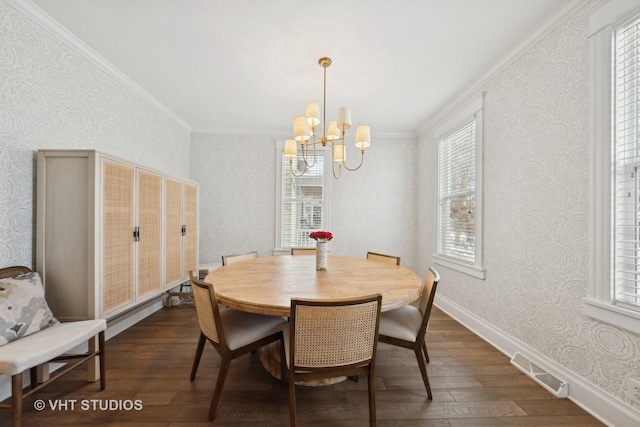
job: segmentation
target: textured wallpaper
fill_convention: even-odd
[[[200,183],[200,262],[219,262],[222,254],[259,250],[259,256],[271,255],[275,244],[276,198],[276,137],[194,134],[192,138],[191,157],[191,178]],[[415,268],[415,255],[416,187],[414,177],[417,141],[410,138],[388,138],[376,137],[373,129],[373,140],[365,155],[365,164],[356,172],[344,173],[339,181],[331,178],[331,230],[334,236],[328,247],[333,253],[364,257],[367,251],[372,251],[399,255],[403,266]]]
[[[4,0],[0,0],[0,266],[21,265],[33,266],[35,254],[34,248],[35,190],[35,154],[39,148],[95,149],[181,177],[188,178],[190,132],[167,115],[148,103],[126,86],[108,74]]]
[[[626,378],[640,376],[640,336],[591,320],[582,313],[582,297],[586,296],[589,279],[590,172],[589,155],[590,122],[589,95],[589,59],[588,14],[599,1],[584,2],[579,11],[496,75],[485,85],[484,144],[484,255],[487,274],[483,282],[440,266],[442,280],[438,292],[481,318],[629,404]],[[423,235],[435,233],[436,211],[427,203],[437,199],[437,190],[428,173],[423,173],[420,223]],[[434,170],[437,146],[428,132],[421,140],[421,163],[424,170]],[[421,247],[426,254],[435,253],[434,239],[421,242]]]

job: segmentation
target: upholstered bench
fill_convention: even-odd
[[[10,340],[3,334],[0,338],[0,374],[12,376],[12,390],[10,404],[0,404],[0,408],[10,408],[12,412],[12,427],[21,427],[21,420],[23,399],[34,393],[52,381],[93,358],[99,355],[100,375],[100,388],[105,389],[105,365],[104,348],[106,323],[104,319],[60,323],[51,315],[44,299],[36,304],[34,295],[29,295],[29,307],[31,312],[36,307],[36,321],[48,324],[44,329],[36,330],[25,323],[23,318],[19,317],[21,310],[17,305],[15,295],[21,293],[19,280],[31,271],[25,267],[11,267],[0,270],[0,317],[1,327],[7,329],[0,332],[16,333]],[[37,367],[48,362],[68,363],[42,384],[37,384]],[[65,354],[76,347],[98,336],[98,348],[93,350],[90,344],[86,353],[76,354]],[[23,390],[23,372],[30,370],[30,387],[28,391]],[[24,280],[26,286],[38,286],[31,280]],[[40,276],[36,276],[38,283]]]

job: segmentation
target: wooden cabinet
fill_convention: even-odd
[[[197,186],[169,178],[165,178],[165,189],[164,208],[166,221],[164,233],[165,237],[164,251],[165,255],[164,269],[165,273],[165,287],[172,287],[183,282],[185,277],[189,278],[189,271],[197,271],[197,252],[198,246],[197,231],[197,197],[198,191]]]
[[[163,294],[169,289],[188,280],[188,271],[197,268],[198,236],[198,221],[197,217],[198,185],[114,157],[90,150],[42,150],[38,152],[36,265],[43,278],[47,300],[55,315],[62,320],[75,320],[91,318],[112,318]]]

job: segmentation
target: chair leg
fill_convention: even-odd
[[[103,390],[106,388],[106,371],[105,338],[105,332],[103,331],[98,334],[99,346],[99,352],[100,350],[99,358],[100,380],[100,389]]]
[[[195,378],[199,364],[203,351],[206,339],[205,335],[201,332],[200,334],[196,352],[194,359],[191,373],[190,377],[190,381],[193,381]]]
[[[283,339],[281,339],[278,343],[280,347],[280,371],[282,384],[285,385],[288,381],[288,367],[286,361],[286,356],[284,348],[285,348]]]
[[[296,408],[295,385],[295,380],[293,376],[289,374],[288,378],[289,386],[289,395],[290,417],[290,427],[296,427]]]
[[[371,371],[368,376],[368,385],[369,405],[369,409],[370,427],[376,427],[376,411],[375,388],[375,377]]]
[[[12,427],[21,427],[22,425],[21,419],[22,415],[23,397],[23,392],[22,373],[19,373],[12,376],[12,394],[11,399],[12,423]]]
[[[430,361],[426,344],[426,342],[423,342],[423,349],[425,358],[427,363],[430,363]]]
[[[423,379],[427,393],[429,399],[432,400],[432,393],[430,387],[425,361],[422,354],[422,349],[417,346],[414,350]]]
[[[209,413],[208,420],[211,421],[215,418],[216,413],[226,377],[228,373],[231,362],[231,358],[223,357],[221,363],[218,376],[216,383],[212,400]]]

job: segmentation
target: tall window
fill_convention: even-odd
[[[640,16],[635,18],[614,30],[614,59],[614,106],[613,110],[614,122],[614,152],[615,168],[614,216],[615,243],[614,252],[614,290],[613,294],[614,304],[635,310],[640,310],[640,146]]]
[[[315,247],[315,241],[309,238],[309,234],[313,231],[327,228],[327,216],[328,194],[329,189],[325,151],[321,150],[316,153],[315,166],[308,168],[302,176],[296,176],[291,173],[291,165],[279,149],[279,179],[278,240],[277,245],[279,249],[287,249],[293,247]],[[292,163],[294,172],[298,174],[304,170],[304,160],[300,154]],[[307,161],[311,163],[312,159],[308,157]]]
[[[593,213],[592,242],[593,258],[589,290],[583,307],[585,314],[599,320],[640,334],[640,88],[640,8],[630,9],[630,2],[613,0],[605,4],[591,16],[592,79],[593,161],[593,180],[591,209]]]
[[[480,278],[484,278],[484,271],[482,266],[481,239],[481,192],[477,184],[481,182],[481,148],[482,110],[482,99],[480,98],[454,117],[440,132],[436,131],[438,146],[438,222],[437,253],[434,257],[435,262]]]
[[[473,118],[471,121],[452,133],[441,139],[439,146],[439,219],[440,225],[438,243],[438,254],[469,263],[473,263],[475,258],[475,144],[476,122]]]

